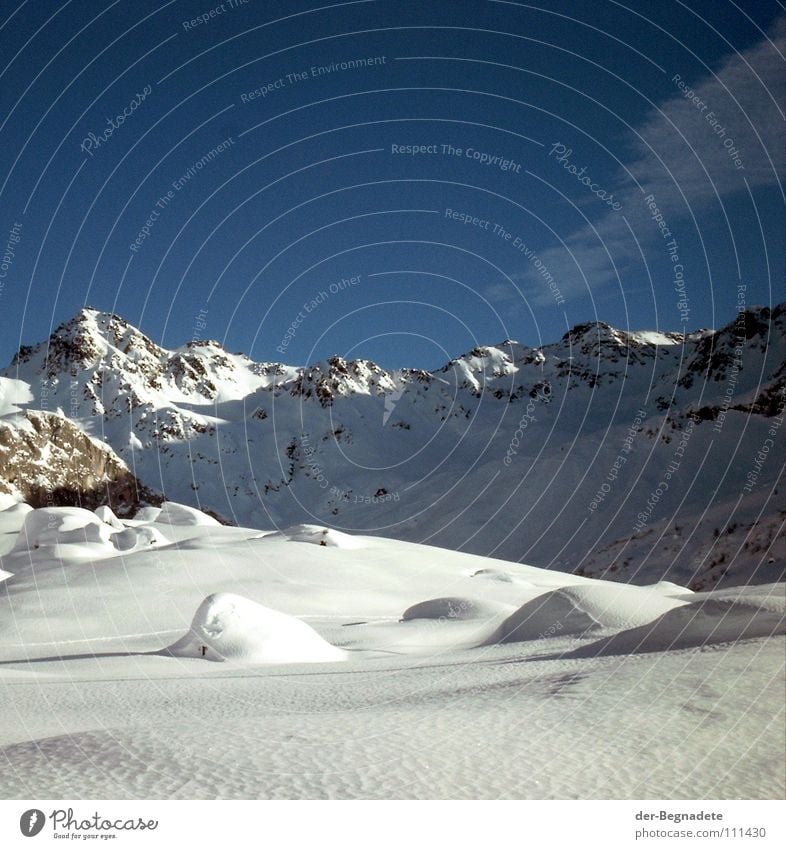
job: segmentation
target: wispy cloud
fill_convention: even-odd
[[[783,181],[784,119],[780,95],[783,85],[784,59],[777,49],[786,32],[786,17],[781,16],[773,26],[768,36],[748,51],[730,56],[714,74],[692,84],[690,80],[676,79],[675,88],[681,81],[694,91],[698,103],[684,97],[684,89],[652,112],[638,130],[637,155],[628,168],[647,193],[660,192],[663,196],[661,207],[667,210],[672,204],[667,195],[676,195],[673,205],[679,207],[682,193],[691,207],[745,189],[745,179],[751,187]]]
[[[540,251],[540,256],[566,297],[584,295],[611,285],[632,264],[641,262],[641,253],[660,239],[643,199],[653,194],[660,210],[673,223],[694,218],[701,227],[701,217],[709,206],[724,203],[734,194],[767,185],[779,186],[783,192],[785,127],[780,97],[785,61],[778,49],[786,31],[786,16],[780,16],[762,41],[746,51],[728,56],[714,72],[696,80],[684,79],[678,68],[669,73],[675,93],[651,111],[626,139],[629,156],[619,158],[626,163],[607,187],[621,203],[620,213],[610,210],[564,237],[565,244]],[[534,304],[547,305],[554,302],[534,269],[524,269],[525,291]],[[590,209],[581,194],[587,189],[580,186],[574,196],[578,208],[589,215]],[[684,95],[689,88],[695,100]]]

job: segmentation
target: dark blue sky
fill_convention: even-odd
[[[574,323],[599,318],[622,328],[690,329],[727,323],[738,303],[767,304],[783,300],[783,12],[778,2],[583,2],[544,3],[369,0],[349,3],[120,0],[113,3],[21,3],[0,24],[2,67],[0,91],[0,246],[5,257],[0,285],[0,362],[8,362],[20,342],[36,342],[85,304],[119,313],[158,341],[173,347],[193,337],[215,338],[258,359],[302,363],[337,353],[373,358],[385,366],[434,367],[476,345],[513,338],[530,345],[556,340]],[[409,145],[427,148],[416,156],[400,151]]]

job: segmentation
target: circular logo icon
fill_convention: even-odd
[[[29,837],[33,837],[39,834],[43,828],[46,820],[44,813],[38,809],[29,809],[22,814],[20,818],[20,829],[23,835]]]

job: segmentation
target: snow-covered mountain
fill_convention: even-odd
[[[0,490],[28,499],[31,479],[61,493],[91,490],[91,506],[103,497],[115,504],[106,483],[119,476],[147,502],[159,496],[196,506],[243,526],[270,528],[310,522],[352,532],[380,535],[643,584],[664,577],[699,589],[726,582],[775,581],[784,573],[783,553],[774,545],[783,525],[781,482],[784,464],[781,427],[786,389],[783,306],[744,311],[727,327],[688,334],[621,331],[600,322],[579,325],[554,344],[532,349],[511,341],[475,349],[431,373],[412,368],[389,372],[369,361],[335,358],[303,368],[253,361],[212,341],[193,341],[175,350],[163,349],[118,316],[86,308],[40,344],[23,347],[0,378]],[[36,415],[52,433],[73,427],[106,454],[90,476],[39,451],[25,468],[14,465]]]

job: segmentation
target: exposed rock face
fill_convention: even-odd
[[[19,497],[35,507],[52,506],[81,506],[91,509],[106,504],[120,515],[132,515],[142,503],[159,503],[161,499],[145,487],[131,474],[126,465],[110,447],[91,438],[69,420],[56,414],[28,410],[21,414],[0,418],[0,492]]]

